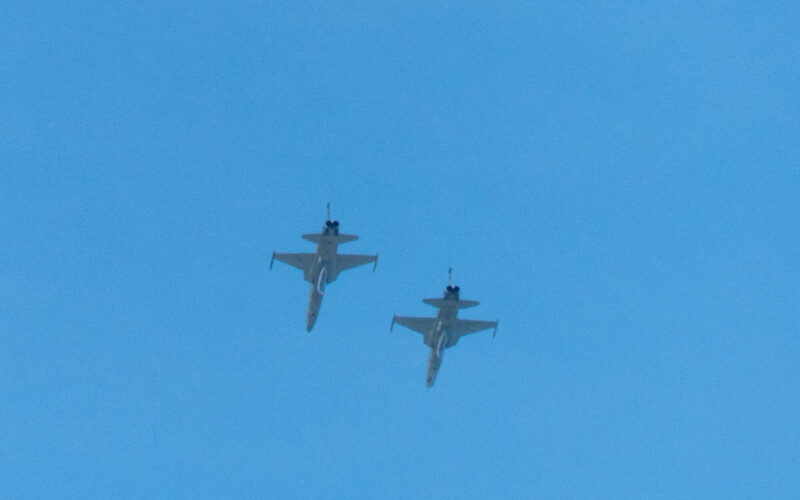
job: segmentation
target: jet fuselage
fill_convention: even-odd
[[[336,238],[338,234],[338,224],[334,227],[327,221],[316,249],[315,257],[309,274],[311,283],[310,290],[309,303],[306,316],[307,322],[307,330],[311,331],[318,317],[319,312],[324,294],[324,290],[332,270],[332,266],[338,251],[338,244]]]
[[[315,244],[317,250],[313,253],[280,253],[274,250],[270,264],[271,270],[275,259],[303,271],[304,280],[310,283],[309,301],[306,316],[307,331],[311,330],[317,321],[326,285],[336,280],[341,272],[369,263],[373,263],[373,272],[377,264],[378,255],[344,254],[338,254],[339,245],[358,240],[358,236],[350,234],[340,234],[339,229],[339,221],[330,220],[330,212],[329,216],[320,233],[303,234],[302,238]]]
[[[432,340],[426,380],[426,385],[429,387],[433,386],[436,376],[441,365],[445,349],[449,342],[449,332],[451,325],[456,322],[459,306],[458,308],[459,292],[458,287],[448,286],[445,293],[444,297],[439,306],[433,327],[430,334]]]
[[[438,313],[433,317],[401,316],[393,316],[390,332],[396,323],[422,334],[424,344],[431,349],[426,377],[426,386],[433,386],[446,349],[455,346],[461,337],[472,333],[497,327],[497,321],[458,319],[458,310],[478,306],[479,302],[472,300],[462,300],[459,296],[459,286],[448,285],[442,298],[425,298],[422,302],[436,308]]]

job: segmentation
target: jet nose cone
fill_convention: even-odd
[[[316,314],[312,314],[307,317],[307,331],[310,332],[314,326],[317,317]]]

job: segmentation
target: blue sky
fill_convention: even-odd
[[[5,2],[0,7],[0,155],[0,495],[4,498],[298,498],[493,498],[796,498],[800,489],[800,209],[800,34],[800,12],[794,2],[610,3],[422,2],[270,3],[144,2],[129,5]],[[328,201],[343,231],[361,236],[342,251],[381,254],[375,274],[367,267],[348,272],[328,288],[319,321],[311,334],[304,330],[308,288],[298,270],[279,264],[268,270],[271,251],[314,251],[299,235],[320,230]],[[434,388],[424,387],[427,351],[417,333],[389,326],[392,314],[431,315],[420,299],[441,295],[451,265],[464,298],[482,301],[462,317],[501,320],[496,340],[488,332],[465,339],[447,353]]]

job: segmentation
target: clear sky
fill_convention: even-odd
[[[795,2],[667,2],[349,2],[10,2],[0,3],[0,484],[1,498],[525,498],[798,498],[800,485],[800,10]],[[361,235],[342,251],[381,254],[376,273],[368,266],[345,273],[329,287],[313,332],[304,331],[308,289],[299,270],[269,260],[272,251],[314,251],[299,235],[321,230],[328,201],[344,232]],[[399,327],[389,333],[392,314],[432,315],[422,298],[441,296],[450,266],[464,298],[482,301],[461,317],[501,321],[496,340],[488,332],[472,335],[447,352],[435,386],[425,388],[427,350],[419,334]]]

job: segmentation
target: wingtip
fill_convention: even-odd
[[[375,272],[377,266],[378,260],[378,258],[379,254],[376,254],[373,268],[373,272]]]
[[[270,270],[272,270],[275,258],[276,252],[277,251],[273,251],[272,256],[270,263]]]

